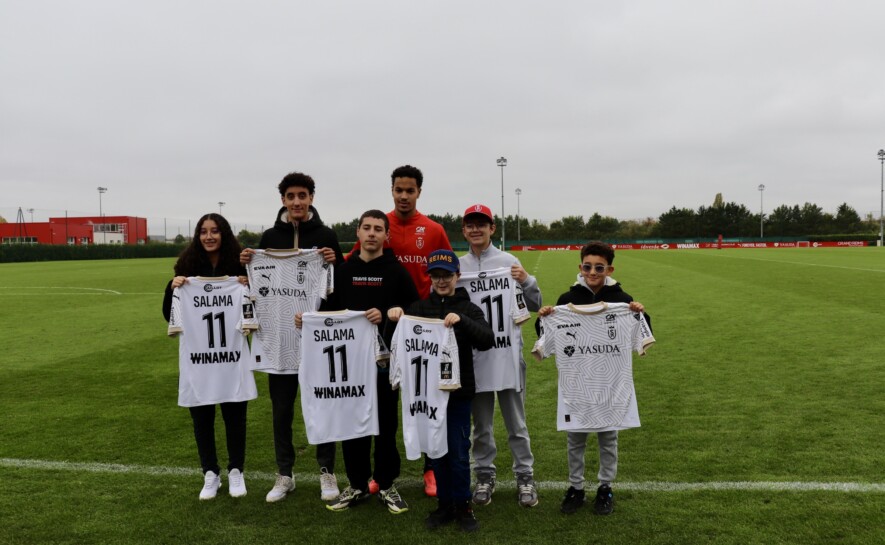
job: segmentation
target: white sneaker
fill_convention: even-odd
[[[270,503],[276,502],[285,499],[288,493],[295,490],[295,482],[291,477],[278,474],[275,483],[274,487],[270,490],[266,496],[266,501]]]
[[[336,477],[333,473],[329,473],[326,468],[321,468],[320,482],[321,486],[321,499],[324,501],[332,501],[337,499],[340,494]]]
[[[207,471],[204,476],[204,485],[200,493],[199,498],[201,500],[210,500],[215,498],[218,490],[221,485],[221,477],[212,471]]]
[[[244,497],[247,493],[243,472],[236,468],[229,471],[228,477],[229,479],[229,495],[232,497]]]

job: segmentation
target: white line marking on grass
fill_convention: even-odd
[[[113,290],[97,288],[66,286],[24,286],[20,287],[0,286],[0,289],[9,289],[22,290],[26,289],[45,290],[61,289],[76,290],[86,290],[87,293],[75,292],[73,293],[49,293],[23,294],[16,294],[19,295],[104,295],[108,294],[117,295],[123,295],[123,293]],[[101,292],[99,293],[89,293],[87,292]]]
[[[645,481],[643,482],[616,482],[613,488],[641,492],[725,491],[822,492],[885,493],[885,483],[794,481],[749,481],[677,482]],[[117,473],[150,475],[199,476],[202,472],[197,468],[193,468],[77,462],[6,458],[0,458],[0,467],[61,471],[77,471],[95,473]],[[535,483],[539,489],[565,491],[570,483],[558,481],[539,481]],[[249,480],[262,479],[272,482],[275,478],[274,473],[247,470],[245,472]],[[295,473],[295,481],[302,483],[314,483],[319,481],[319,474]],[[398,479],[398,486],[417,488],[423,487],[423,479]],[[516,489],[516,483],[512,480],[497,481],[497,488]],[[588,483],[592,488],[596,483]]]
[[[699,253],[699,255],[704,255],[710,257],[759,261],[765,262],[785,264],[790,264],[802,266],[822,267],[856,271],[868,272],[885,273],[885,270],[879,269],[871,269],[822,264],[798,262],[779,260],[746,257],[742,257],[734,255]]]

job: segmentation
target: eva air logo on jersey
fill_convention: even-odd
[[[413,331],[414,333],[419,335],[423,333],[425,331],[424,330],[420,324],[416,324],[413,328]]]
[[[259,293],[262,297],[266,297],[267,296],[269,292],[269,288],[265,286],[258,289]]]
[[[483,279],[487,277],[488,275],[488,273],[486,272],[480,272],[478,276],[479,279]]]
[[[212,292],[215,288],[213,285],[209,284],[205,284],[203,288],[205,292],[210,293],[208,292]]]
[[[331,318],[325,318],[324,320],[324,324],[326,327],[330,327],[344,323],[343,322],[343,320],[338,320]]]
[[[573,356],[575,352],[575,346],[566,346],[563,351],[569,357]]]

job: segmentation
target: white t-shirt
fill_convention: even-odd
[[[430,458],[440,458],[447,453],[446,413],[449,391],[460,388],[460,373],[458,349],[453,329],[445,327],[442,320],[404,315],[399,320],[391,342],[390,381],[393,388],[401,390],[403,436],[407,459],[416,461],[424,451]]]
[[[291,249],[287,250],[256,250],[247,269],[250,283],[250,294],[254,302],[259,328],[252,342],[252,369],[274,374],[297,374],[300,363],[300,337],[294,325],[294,314],[318,310],[322,300],[333,290],[332,280],[333,266],[326,263],[320,250]]]
[[[483,310],[486,320],[491,326],[496,338],[496,345],[487,351],[473,351],[473,358],[476,392],[498,391],[512,389],[522,391],[522,383],[520,379],[521,333],[520,325],[530,319],[531,315],[523,299],[522,289],[517,281],[513,279],[510,267],[506,267],[479,272],[462,273],[457,285],[466,289],[472,302]]]
[[[592,305],[557,305],[553,313],[541,319],[542,334],[531,352],[539,360],[554,353],[559,376],[557,410],[557,430],[564,431],[597,432],[632,428],[640,425],[632,372],[632,351],[644,356],[646,348],[655,342],[643,314],[630,311],[627,303],[599,303]]]
[[[299,374],[302,410],[308,442],[313,445],[379,434],[377,403],[377,363],[383,356],[378,341],[378,327],[367,320],[364,311],[311,312],[303,314],[301,348],[303,357]]]
[[[252,400],[258,396],[250,365],[249,348],[243,336],[256,327],[247,288],[232,277],[207,278],[203,277],[189,277],[187,282],[173,291],[172,305],[167,332],[169,336],[179,336],[179,388],[178,405],[187,407]]]

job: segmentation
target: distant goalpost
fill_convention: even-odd
[[[811,247],[811,245],[810,241],[797,241],[797,247]]]

